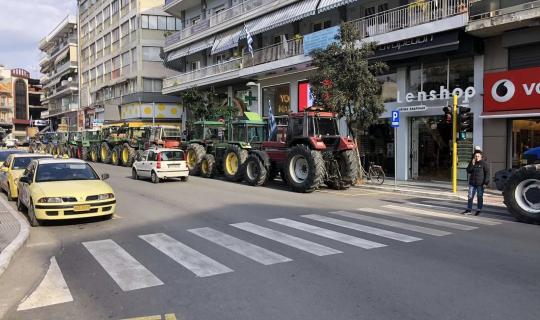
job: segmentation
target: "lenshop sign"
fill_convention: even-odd
[[[404,101],[399,91],[397,93],[397,102],[401,103],[406,102],[410,103],[413,102],[431,101],[442,100],[447,100],[451,99],[455,94],[459,99],[463,98],[463,103],[468,103],[470,99],[476,95],[476,91],[474,87],[468,87],[464,90],[460,88],[456,88],[451,91],[447,89],[443,86],[440,86],[440,91],[432,90],[428,92],[424,91],[419,91],[416,95],[410,92],[405,94]]]

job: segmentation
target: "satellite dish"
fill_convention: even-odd
[[[68,79],[66,79],[70,82],[74,79],[72,77],[68,77]]]

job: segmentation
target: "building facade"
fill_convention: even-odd
[[[507,168],[516,168],[526,163],[523,153],[529,148],[540,147],[540,5],[539,1],[521,1],[517,0],[491,1],[471,3],[471,18],[466,30],[470,34],[483,39],[485,48],[484,69],[484,108],[479,116],[483,122],[483,140],[486,153],[493,172]]]
[[[78,0],[80,35],[79,41],[80,53],[80,86],[81,106],[84,111],[83,127],[88,128],[106,122],[135,120],[168,122],[179,124],[186,118],[178,97],[162,95],[162,79],[174,73],[164,67],[160,54],[167,34],[174,32],[180,28],[180,23],[161,10],[165,0]]]
[[[44,38],[40,41],[39,48],[43,53],[43,57],[40,62],[40,70],[43,75],[40,80],[43,87],[44,93],[42,99],[42,103],[47,109],[42,113],[42,117],[48,120],[51,129],[55,131],[59,129],[75,131],[78,129],[79,98],[78,57],[78,36],[77,19],[73,16],[68,16]]]
[[[31,120],[40,120],[39,116],[42,110],[41,103],[42,90],[39,80],[30,78],[30,73],[23,69],[8,69],[0,65],[0,127],[6,133],[11,133],[13,137],[19,139],[22,143],[27,137],[26,128],[31,125]],[[30,118],[35,115],[38,118]]]

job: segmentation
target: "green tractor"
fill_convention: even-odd
[[[212,143],[201,143],[197,140],[191,141],[188,147],[187,160],[189,168],[195,168],[195,173],[199,173],[204,177],[212,177],[217,173],[223,173],[226,179],[230,181],[238,182],[243,179],[243,167],[252,149],[255,150],[260,148],[260,144],[266,139],[266,123],[258,114],[250,112],[245,112],[242,118],[231,120],[225,126],[222,122],[218,122],[221,128],[226,128],[222,133],[221,137],[226,137]],[[208,127],[209,123],[206,122],[201,125]],[[197,129],[195,132],[197,137]]]
[[[138,153],[153,147],[174,148],[179,148],[181,143],[181,131],[179,127],[175,126],[147,126],[135,131],[135,128],[131,128],[129,140],[123,144],[121,151],[120,159],[122,164],[127,167],[131,167],[136,158]]]
[[[89,160],[93,162],[98,162],[101,160],[100,156],[101,142],[103,141],[102,134],[102,130],[86,130],[88,131],[83,131],[82,135],[82,139],[81,146],[82,146],[81,155],[83,160]]]
[[[140,127],[125,125],[120,126],[111,126],[103,129],[103,138],[100,149],[100,157],[102,162],[104,163],[116,165],[127,164],[127,162],[122,163],[122,159],[123,149],[130,147],[130,144],[140,140],[144,132],[144,128]],[[134,154],[126,158],[125,160],[134,159]]]
[[[191,175],[201,175],[205,177],[210,177],[214,171],[209,169],[214,167],[215,157],[211,154],[218,150],[223,149],[225,145],[224,140],[226,133],[226,127],[224,123],[220,121],[210,121],[202,120],[194,123],[194,129],[192,137],[184,146],[187,156],[186,155],[187,165]]]
[[[72,132],[68,132],[67,140],[64,146],[67,154],[70,158],[81,158],[79,146],[81,141],[82,132],[76,131],[70,131]]]

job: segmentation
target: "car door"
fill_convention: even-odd
[[[28,178],[29,183],[19,181],[19,195],[21,203],[22,203],[27,207],[29,206],[30,192],[29,188],[32,183],[33,183],[35,170],[35,163],[31,163],[28,168],[27,168],[23,174],[23,176]]]
[[[150,178],[152,170],[156,167],[155,166],[157,158],[157,154],[155,151],[149,150],[148,153],[148,155],[146,163],[146,168],[148,175]]]
[[[10,155],[3,164],[1,168],[0,169],[0,187],[3,189],[7,190],[8,173],[12,160],[13,157]]]
[[[139,176],[145,177],[149,177],[151,175],[150,174],[147,167],[147,159],[149,151],[147,150],[148,151],[144,151],[138,164],[137,173],[138,171]]]

